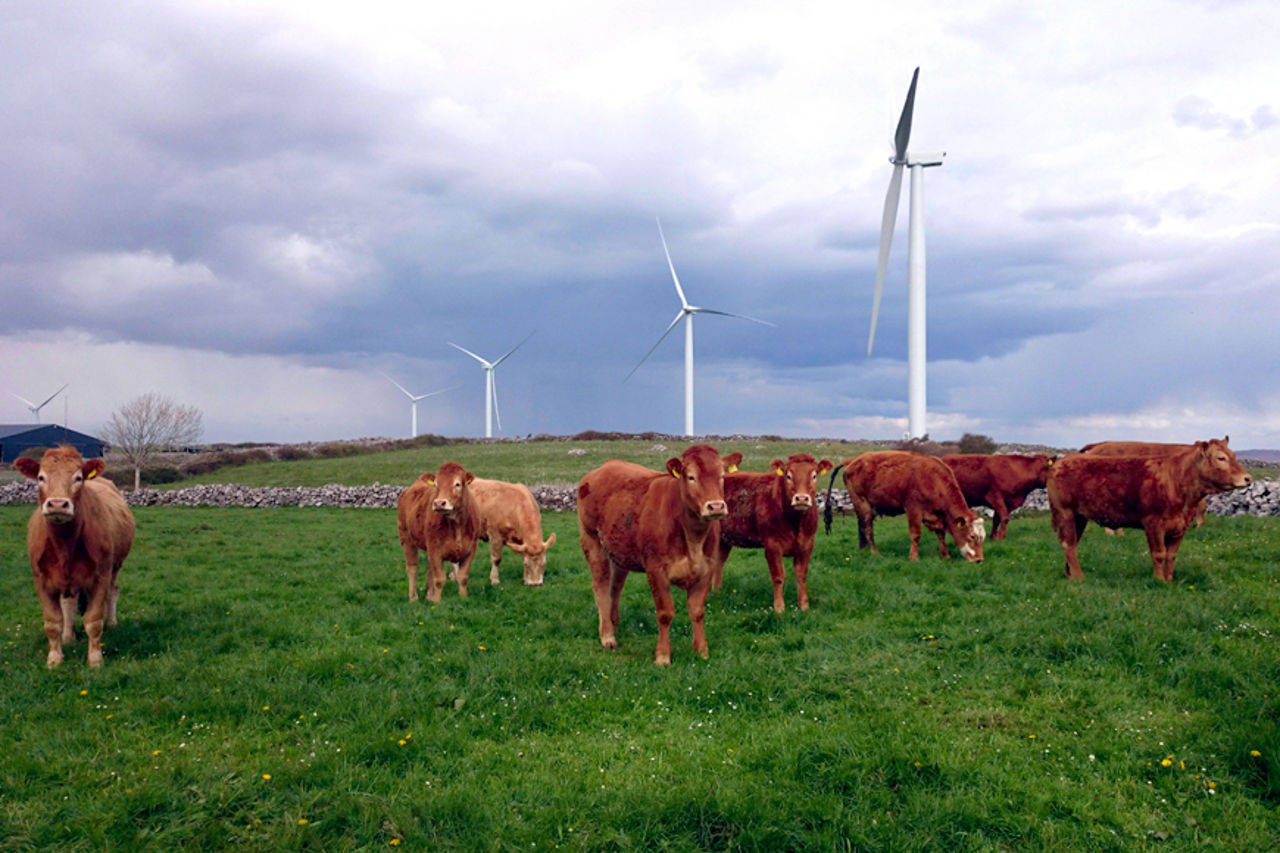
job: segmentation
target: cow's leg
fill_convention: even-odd
[[[811,551],[802,548],[792,560],[792,568],[797,586],[797,598],[798,608],[803,611],[809,610],[809,598],[807,592],[807,574],[811,555]]]
[[[712,560],[712,566],[710,576],[711,584],[711,588],[718,591],[722,585],[722,578],[723,568],[732,550],[732,546],[722,543],[717,543],[717,551],[715,556]]]
[[[109,581],[100,577],[97,584],[93,590],[84,614],[84,625],[86,634],[88,638],[88,653],[87,660],[90,667],[102,666],[103,658],[101,643],[109,586]]]
[[[454,574],[457,580],[460,597],[468,597],[468,590],[469,570],[475,555],[474,548],[465,559],[454,564]]]
[[[1166,527],[1158,520],[1153,519],[1144,523],[1144,531],[1146,535],[1153,567],[1153,578],[1163,581],[1167,579],[1165,571],[1167,546],[1166,545]]]
[[[1166,535],[1166,549],[1164,573],[1163,579],[1167,582],[1172,582],[1174,578],[1174,565],[1180,545],[1188,527],[1181,527],[1169,531]]]
[[[428,549],[427,554],[428,566],[427,570],[426,599],[431,602],[440,602],[445,581],[444,561],[442,556]]]
[[[910,546],[908,557],[910,561],[918,561],[919,557],[919,542],[921,534],[922,522],[922,514],[917,510],[907,510],[907,517]]]
[[[499,571],[504,543],[503,539],[499,536],[494,535],[491,539],[489,543],[491,562],[490,583],[495,586],[500,584]]]
[[[1078,559],[1077,552],[1078,542],[1084,526],[1087,520],[1069,510],[1054,510],[1051,517],[1052,524],[1064,553],[1065,563],[1065,575],[1070,578],[1082,579],[1084,577]]]
[[[71,644],[75,642],[75,636],[74,625],[78,609],[78,595],[74,593],[63,593],[60,598],[59,603],[62,616],[62,634],[61,639],[63,644]]]
[[[602,647],[606,649],[616,649],[615,623],[612,616],[614,605],[611,595],[612,585],[612,571],[609,561],[596,537],[580,524],[580,543],[591,574],[591,582],[599,619],[599,636]]]
[[[947,526],[944,518],[940,526],[933,528],[933,532],[937,535],[939,546],[939,556],[943,559],[950,559],[950,554],[946,544]],[[957,541],[957,548],[962,546]]]
[[[687,590],[687,607],[692,627],[693,651],[705,660],[709,656],[709,650],[705,635],[704,620],[706,599],[709,591],[709,577],[703,577]],[[669,664],[669,653],[667,661]]]
[[[987,500],[994,513],[992,540],[1003,540],[1007,533],[1007,527],[1010,515],[1010,511],[1004,499],[1003,495],[998,492],[987,496]]]
[[[611,562],[610,567],[610,617],[612,624],[615,628],[620,624],[620,603],[621,593],[629,574],[629,569]]]
[[[873,554],[880,556],[879,552],[874,541],[874,531],[873,527],[874,513],[869,503],[855,498],[853,505],[858,519],[859,545],[860,550],[870,549]]]
[[[119,595],[118,574],[120,566],[116,566],[112,573],[107,602],[106,617],[106,627],[114,627],[117,625],[117,607]]]
[[[402,538],[402,548],[405,560],[405,567],[408,583],[408,600],[413,601],[419,600],[418,583],[419,555],[417,545]]]
[[[64,614],[62,607],[56,593],[52,593],[44,588],[39,579],[35,578],[35,588],[42,608],[44,629],[48,642],[48,651],[46,663],[50,669],[63,663],[62,641]]]
[[[663,666],[669,665],[671,661],[671,648],[669,634],[669,628],[674,616],[674,605],[668,578],[659,570],[647,570],[647,575],[657,614],[658,637],[654,661],[656,665]],[[703,641],[705,647],[705,637]]]
[[[774,592],[773,605],[773,611],[780,613],[785,611],[785,604],[783,590],[785,579],[785,569],[780,548],[766,547],[765,555]]]

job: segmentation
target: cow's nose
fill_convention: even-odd
[[[796,494],[791,501],[794,508],[802,508],[807,509],[813,505],[813,496],[802,494]]]
[[[724,500],[708,501],[704,506],[703,516],[714,517],[724,516],[727,512],[727,506]]]
[[[45,503],[45,513],[66,513],[70,512],[72,505],[70,499],[48,498]]]

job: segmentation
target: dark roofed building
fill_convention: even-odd
[[[101,439],[55,424],[40,424],[0,425],[0,461],[11,463],[28,450],[32,448],[51,448],[66,444],[72,446],[86,459],[100,457],[104,454],[106,445]]]

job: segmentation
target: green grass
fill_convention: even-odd
[[[458,461],[479,476],[531,484],[575,484],[589,471],[610,459],[626,459],[661,470],[668,458],[679,455],[689,444],[675,441],[620,440],[616,441],[512,442],[506,441],[408,449],[336,458],[271,462],[229,467],[160,488],[175,488],[204,483],[235,483],[250,486],[320,486],[336,483],[344,485],[408,484],[424,471],[437,469],[443,461]],[[713,444],[722,455],[738,450],[744,454],[743,470],[766,470],[769,461],[799,452],[811,453],[817,458],[828,458],[835,464],[866,450],[872,446],[838,441],[751,441],[720,441]],[[570,449],[585,452],[571,455]],[[666,450],[653,449],[661,443]]]
[[[121,624],[105,634],[106,666],[88,670],[83,632],[59,670],[44,669],[45,642],[22,542],[29,506],[0,507],[0,849],[128,850],[162,848],[496,850],[1264,850],[1280,845],[1280,565],[1280,527],[1274,519],[1212,517],[1183,544],[1174,585],[1153,582],[1142,536],[1106,537],[1091,527],[1080,546],[1086,581],[1069,583],[1045,515],[1018,517],[981,566],[929,555],[911,565],[902,519],[878,521],[879,560],[859,551],[851,517],[819,537],[810,583],[813,609],[775,614],[760,552],[736,551],[706,614],[710,660],[693,656],[682,594],[678,593],[671,668],[651,665],[657,627],[645,579],[633,576],[624,590],[618,651],[599,648],[594,604],[572,514],[544,514],[544,531],[557,533],[543,589],[519,586],[515,555],[505,557],[503,587],[487,586],[487,556],[478,556],[467,601],[450,584],[440,605],[409,603],[392,510],[139,508],[137,547],[122,573]]]

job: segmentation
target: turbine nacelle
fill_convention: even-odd
[[[495,360],[490,361],[469,350],[454,343],[448,342],[450,346],[466,354],[479,362],[485,372],[485,438],[492,438],[492,422],[496,416],[499,431],[502,427],[498,407],[495,369],[534,335],[536,329],[504,354]]]

